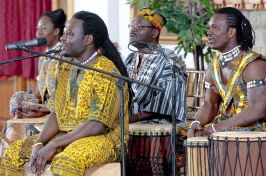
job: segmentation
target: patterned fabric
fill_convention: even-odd
[[[121,150],[119,103],[118,89],[115,83],[118,79],[90,70],[80,70],[78,71],[76,67],[66,63],[63,63],[59,68],[58,77],[55,84],[55,88],[48,102],[47,106],[50,111],[56,114],[61,133],[65,133],[73,130],[83,123],[88,120],[94,120],[106,125],[107,128],[104,134],[97,136],[86,137],[75,141],[69,145],[60,153],[55,156],[51,164],[51,171],[56,175],[84,175],[85,169],[120,160]],[[91,67],[113,73],[120,74],[116,67],[110,60],[103,56],[96,59]],[[124,90],[124,97],[125,107],[124,109],[125,141],[128,141],[128,102],[129,96],[128,91]],[[6,160],[7,162],[3,165],[8,165],[11,163],[15,163],[12,165],[18,165],[17,162],[25,162],[17,158],[13,160]],[[11,167],[12,171],[19,169]],[[13,150],[10,147],[8,151]]]
[[[48,93],[50,96],[54,87],[55,79],[58,66],[59,62],[56,60],[52,59],[42,56],[39,61],[39,77],[38,75],[39,81],[39,90],[42,100],[43,103],[45,98],[44,98],[46,93]]]
[[[39,74],[37,78],[36,78],[39,83],[39,91],[42,99],[42,103],[44,103],[45,99],[45,94],[48,93],[48,95],[51,95],[52,91],[53,90],[56,76],[56,74],[60,61],[45,57],[46,56],[41,56],[43,57],[40,57],[38,65]],[[55,46],[50,49],[52,50],[59,50],[60,48],[60,42],[58,42]],[[56,54],[54,53],[50,54],[52,55]],[[48,51],[47,49],[46,53]]]
[[[259,58],[266,60],[264,56],[263,58],[260,54],[250,51],[250,52],[244,54],[236,64],[230,75],[229,80],[228,78],[227,84],[223,84],[221,77],[220,68],[220,60],[218,60],[218,53],[215,53],[216,57],[212,60],[211,67],[212,78],[221,96],[222,100],[219,111],[216,117],[213,122],[217,123],[223,120],[225,120],[224,117],[221,117],[221,113],[226,114],[226,109],[231,108],[230,114],[229,118],[239,113],[243,110],[249,107],[247,99],[247,86],[243,79],[243,75],[242,74],[247,65],[253,61]],[[235,127],[231,127],[227,129],[221,129],[220,131],[242,130],[261,131],[265,131],[264,127],[266,123],[258,121],[253,125],[245,128]]]
[[[225,112],[230,106],[231,108],[230,116],[229,118],[239,113],[243,110],[248,107],[247,96],[247,87],[243,79],[243,75],[242,74],[245,67],[250,63],[255,60],[259,58],[266,60],[265,58],[258,54],[253,52],[244,53],[244,54],[235,66],[228,80],[226,85],[224,85],[221,78],[220,67],[220,60],[218,60],[218,52],[215,53],[215,58],[212,60],[211,67],[212,80],[214,81],[215,85],[218,89],[222,98],[222,101],[220,105],[220,109],[217,115],[211,123],[205,125],[205,127],[209,127],[213,124],[218,123],[227,119],[221,116],[221,112]],[[266,132],[266,125],[265,121],[258,121],[250,126],[246,127],[231,127],[218,130],[221,131],[259,131]],[[182,123],[184,124],[178,124],[177,127],[180,133],[180,139],[184,141],[187,137],[187,132],[190,128],[190,124]],[[179,159],[184,157],[182,152],[178,151],[177,153]]]
[[[142,8],[140,12],[137,15],[142,17],[149,21],[160,31],[161,31],[161,30],[166,23],[165,19],[157,12],[154,10],[150,8]]]
[[[139,55],[132,53],[128,57],[124,62],[127,68],[128,74],[129,72],[129,77],[134,78],[139,81],[158,86],[164,88],[162,92],[137,84],[132,84],[132,88],[135,94],[133,98],[134,106],[134,113],[143,111],[148,112],[152,112],[167,115],[171,115],[172,105],[171,88],[172,82],[172,78],[171,63],[162,56],[160,55],[144,55],[143,57],[142,64],[139,64]],[[176,73],[176,119],[186,123],[187,102],[185,90],[187,78],[187,74],[183,68]],[[157,118],[152,120],[146,120],[142,122],[147,123],[152,123],[150,122],[158,123],[162,123]],[[137,65],[142,65],[137,74],[133,72],[137,66]]]

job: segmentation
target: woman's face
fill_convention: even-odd
[[[59,32],[58,28],[56,29],[54,29],[54,25],[50,17],[44,16],[42,17],[41,17],[37,25],[36,32],[36,36],[37,38],[44,37],[47,39],[47,45],[44,46],[50,48],[53,47],[59,40]]]

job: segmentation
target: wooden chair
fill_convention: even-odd
[[[203,105],[205,93],[205,71],[186,71],[188,75],[187,83],[186,88],[186,93],[188,106],[187,119],[188,122],[193,121],[196,114],[196,113],[201,107]]]

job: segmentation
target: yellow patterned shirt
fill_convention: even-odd
[[[88,120],[95,120],[105,125],[107,129],[104,135],[109,139],[114,142],[115,146],[120,149],[121,144],[120,137],[120,127],[119,104],[119,93],[118,88],[116,85],[117,78],[112,77],[92,70],[78,70],[77,67],[66,63],[63,63],[59,68],[59,70],[55,85],[55,89],[48,102],[47,106],[50,111],[56,114],[60,130],[61,131],[71,131]],[[101,56],[95,60],[91,67],[112,73],[120,74],[118,70],[115,66],[112,61],[103,56]],[[129,96],[128,91],[124,89],[124,109],[125,117],[124,115],[125,135],[126,142],[128,138],[128,102]]]
[[[55,79],[59,61],[42,56],[39,60],[39,82],[39,90],[42,100],[43,104],[46,91],[50,96],[54,87]]]

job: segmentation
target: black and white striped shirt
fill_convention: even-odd
[[[146,112],[152,112],[167,115],[171,115],[172,105],[171,87],[172,85],[172,76],[171,63],[161,55],[151,55],[145,54],[142,60],[143,64],[139,64],[139,55],[132,53],[127,58],[124,63],[127,68],[130,77],[135,79],[139,81],[154,85],[164,88],[162,92],[135,83],[131,85],[135,95],[133,99],[134,103],[134,106],[137,105],[134,109],[139,112],[145,111]],[[182,70],[176,72],[176,119],[186,123],[187,102],[185,90],[187,78],[186,72],[182,66]],[[137,74],[134,73],[134,69],[136,70],[138,64],[142,66],[139,69]]]

